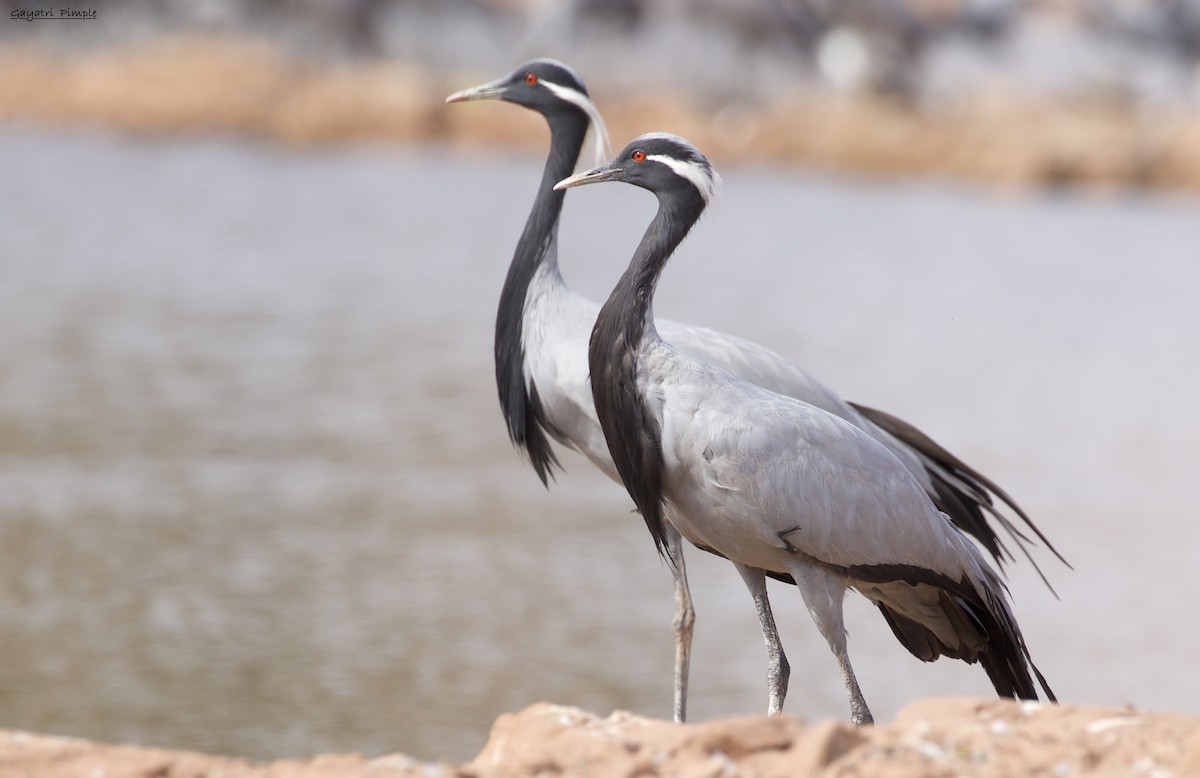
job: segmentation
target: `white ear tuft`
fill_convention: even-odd
[[[587,96],[573,88],[542,80],[540,83],[558,98],[567,101],[583,110],[589,119],[589,132],[592,140],[594,161],[589,167],[597,166],[609,160],[612,155],[608,133],[602,117],[596,106]]]
[[[715,199],[721,183],[721,178],[707,162],[684,160],[672,156],[659,154],[650,154],[645,158],[649,161],[654,161],[665,165],[678,175],[687,180],[697,189],[706,204],[711,204]]]

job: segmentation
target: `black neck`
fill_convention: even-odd
[[[516,248],[501,294],[497,317],[494,349],[497,383],[501,405],[512,443],[528,452],[531,464],[545,485],[558,463],[547,436],[552,431],[547,421],[535,386],[524,379],[523,316],[527,291],[538,269],[548,262],[556,262],[556,232],[565,192],[553,190],[554,184],[573,173],[587,131],[588,119],[580,112],[568,111],[548,119],[551,130],[551,146],[535,201]]]
[[[649,335],[657,337],[652,319],[652,300],[659,277],[668,260],[702,212],[705,204],[698,194],[675,193],[671,198],[659,197],[659,210],[647,230],[628,267],[600,312],[591,336],[589,347],[590,380],[597,413],[618,473],[644,519],[661,554],[666,543],[662,486],[664,466],[659,425],[637,388],[638,360],[644,340]]]

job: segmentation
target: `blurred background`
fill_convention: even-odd
[[[540,175],[549,136],[541,119],[507,104],[442,105],[445,94],[504,74],[533,55],[563,58],[585,77],[618,147],[638,132],[669,129],[697,141],[725,176],[723,194],[666,271],[656,312],[757,340],[802,363],[846,397],[907,418],[1010,491],[1075,567],[1037,554],[1057,599],[1025,559],[1010,568],[1014,606],[1035,658],[1063,701],[1200,714],[1199,632],[1188,593],[1200,585],[1200,516],[1190,489],[1200,417],[1194,398],[1200,340],[1200,3],[1174,1],[734,0],[315,0],[94,3],[95,18],[27,20],[49,4],[7,1],[0,26],[0,726],[263,758],[346,750],[464,761],[481,749],[494,718],[539,700],[667,717],[671,714],[671,579],[623,492],[574,454],[549,492],[511,448],[496,404],[491,349],[496,299]],[[731,565],[695,552],[689,562],[697,613],[690,711],[695,719],[765,711],[765,654],[751,602]],[[568,196],[560,237],[564,275],[594,300],[611,288],[654,210],[653,197],[628,187],[593,187]],[[922,696],[991,694],[979,667],[914,661],[860,598],[849,597],[850,646],[864,691],[880,721]],[[812,718],[848,716],[836,665],[793,589],[771,589],[793,672],[788,712]]]

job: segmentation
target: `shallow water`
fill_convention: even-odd
[[[470,759],[496,716],[538,700],[669,716],[671,580],[622,492],[574,454],[549,493],[509,446],[495,401],[490,351],[495,299],[540,172],[540,159],[428,149],[293,153],[233,142],[162,143],[12,131],[0,137],[0,624],[0,725],[259,757],[399,749],[425,759]],[[800,360],[846,396],[903,415],[1007,487],[1076,566],[1072,573],[1043,552],[1038,557],[1062,599],[1054,599],[1024,561],[1012,573],[1015,607],[1037,661],[1063,700],[1200,713],[1199,630],[1188,593],[1200,585],[1198,512],[1191,488],[1200,417],[1193,395],[1200,364],[1200,202],[1159,197],[1003,197],[936,183],[862,183],[795,172],[728,168],[722,201],[698,226],[663,279],[657,312],[752,337]],[[765,709],[764,654],[752,606],[730,565],[693,552],[689,563],[698,613],[691,702],[694,719]],[[598,299],[615,280],[654,208],[648,193],[611,185],[571,194],[561,235],[569,282]],[[991,687],[978,667],[913,661],[861,599],[850,599],[851,649],[863,688],[880,721],[921,695],[987,695]],[[814,717],[848,715],[837,669],[794,592],[777,586],[773,598],[793,670],[788,712]]]

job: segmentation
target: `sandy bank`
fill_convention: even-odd
[[[32,45],[13,45],[0,52],[0,121],[109,128],[152,136],[217,133],[267,139],[296,145],[367,141],[415,143],[429,141],[542,149],[547,142],[538,117],[511,108],[443,105],[445,94],[499,73],[434,73],[396,62],[380,61],[333,65],[305,61],[260,41],[195,37],[174,37],[68,55]],[[604,111],[616,146],[645,130],[668,129],[688,137],[725,165],[732,161],[782,162],[874,176],[927,175],[1013,187],[1067,185],[1098,189],[1145,187],[1200,192],[1200,117],[1183,112],[1147,114],[1119,104],[1090,101],[1047,104],[1007,94],[978,95],[969,101],[917,110],[878,100],[846,98],[820,91],[794,92],[764,107],[702,106],[642,89],[626,95],[607,84],[592,84],[594,96]]]
[[[995,700],[933,699],[916,703],[901,711],[894,722],[860,730],[840,721],[807,723],[796,717],[743,717],[683,725],[618,712],[604,719],[577,709],[543,703],[497,719],[484,750],[468,765],[433,765],[399,754],[370,759],[354,755],[323,755],[310,760],[285,760],[262,764],[194,753],[116,745],[0,730],[0,775],[57,776],[343,776],[432,776],[490,778],[526,776],[883,776],[1061,776],[1108,775],[1183,776],[1200,774],[1200,717],[1071,706],[1035,706]]]

